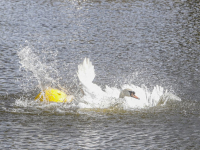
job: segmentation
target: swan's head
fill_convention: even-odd
[[[140,98],[136,96],[134,91],[129,91],[131,97],[138,99]]]

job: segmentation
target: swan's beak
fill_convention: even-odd
[[[137,99],[141,99],[135,95],[131,96],[135,98]]]

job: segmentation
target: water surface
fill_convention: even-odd
[[[4,0],[0,2],[0,75],[0,110],[1,114],[0,147],[6,149],[106,149],[199,149],[200,145],[199,128],[200,118],[199,114],[200,106],[200,90],[199,86],[200,82],[199,74],[200,68],[199,14],[200,2],[196,0],[174,0],[114,1],[91,1],[55,0],[51,1]],[[157,106],[140,108],[128,109],[124,107],[117,107],[85,109],[79,109],[79,104],[82,96],[80,93],[82,86],[77,76],[78,65],[82,63],[85,57],[90,58],[94,66],[96,76],[93,82],[105,90],[107,86],[115,88],[119,90],[126,84],[139,87],[146,87],[151,92],[156,85],[182,99],[181,101],[169,100],[166,104]],[[56,85],[61,85],[78,97],[73,104],[41,104],[34,101],[34,97],[40,92],[41,86]],[[31,50],[23,59],[19,57],[19,53],[27,47]]]

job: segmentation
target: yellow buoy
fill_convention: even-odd
[[[69,96],[63,92],[57,89],[49,88],[48,88],[42,93],[41,91],[35,98],[35,100],[39,100],[38,99],[41,101],[54,102],[58,103],[63,102],[71,102],[73,100],[73,96]]]

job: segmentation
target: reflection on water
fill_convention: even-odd
[[[199,83],[200,60],[199,25],[199,11],[200,3],[196,0],[174,0],[114,1],[70,1],[66,0],[40,1],[32,1],[24,0],[14,1],[1,0],[0,5],[0,66],[1,70],[0,85],[0,105],[1,131],[0,136],[2,149],[26,149],[30,147],[43,149],[130,149],[199,149],[199,99],[200,94]],[[69,88],[70,92],[78,94],[81,86],[76,75],[78,67],[85,57],[89,57],[95,68],[96,77],[93,82],[105,90],[107,85],[119,89],[125,84],[140,86],[144,85],[151,91],[157,85],[180,97],[182,102],[170,102],[163,106],[129,111],[119,108],[83,110],[79,110],[75,105],[41,105],[32,100],[39,91],[38,80],[42,85],[58,83]],[[29,45],[32,51],[25,59],[30,60],[40,61],[44,68],[37,80],[34,73],[21,68],[18,52]]]

